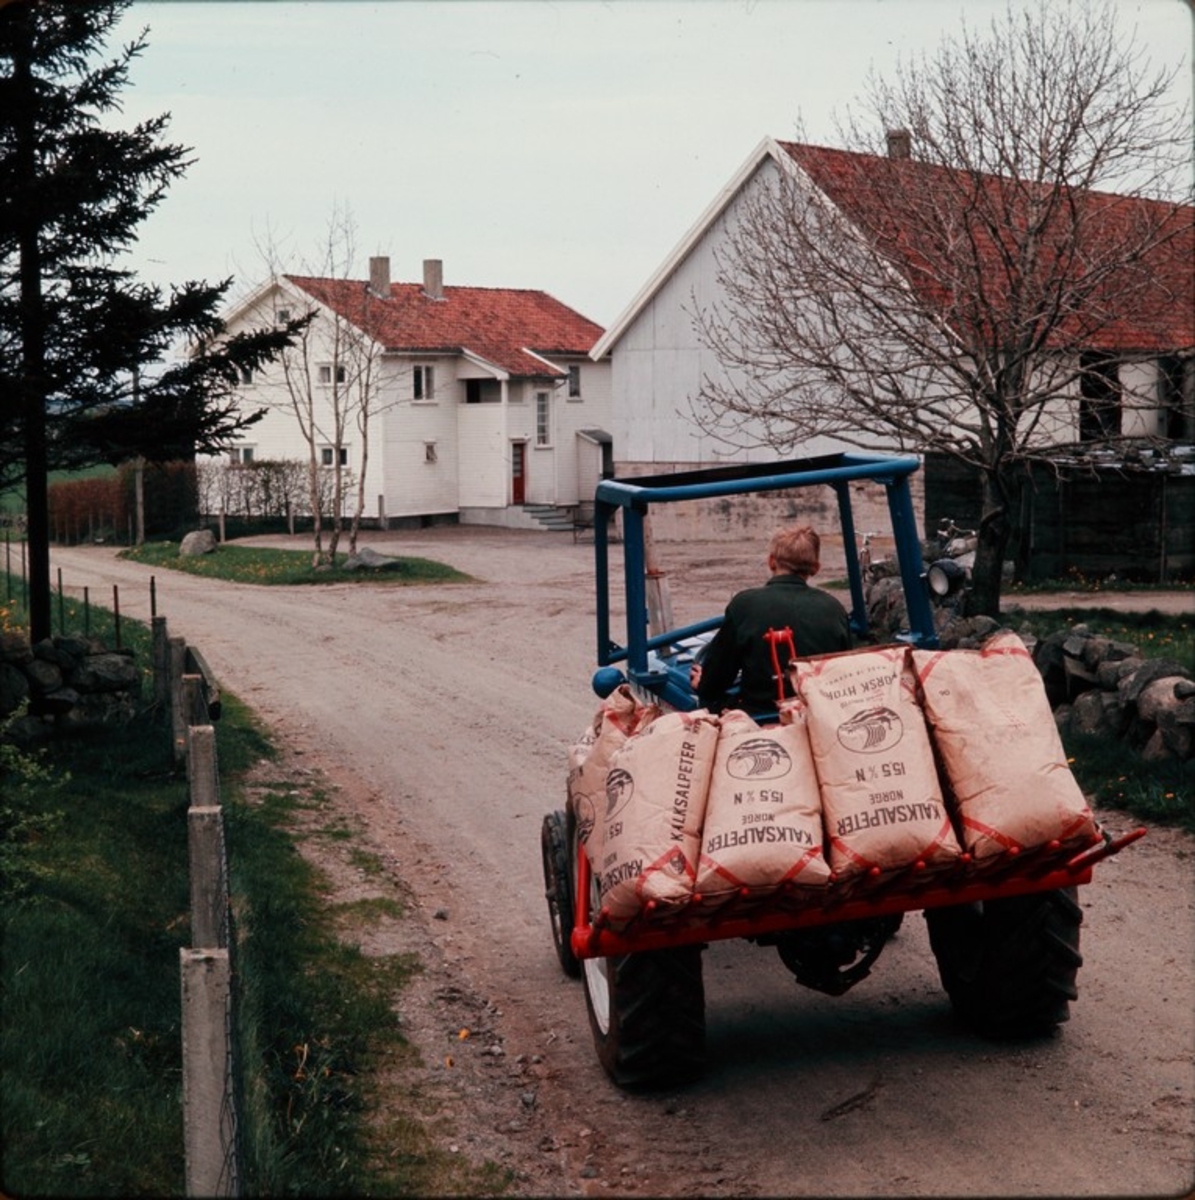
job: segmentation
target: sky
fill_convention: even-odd
[[[234,277],[233,299],[268,277],[270,253],[297,274],[319,261],[335,214],[347,214],[355,227],[356,277],[367,277],[369,256],[388,255],[394,281],[419,281],[424,258],[441,259],[445,284],[542,289],[602,326],[610,326],[765,136],[837,145],[834,120],[861,102],[869,70],[886,77],[960,30],[960,15],[978,29],[1006,10],[1001,0],[134,0],[118,34],[121,45],[148,26],[148,47],[132,66],[120,124],[170,113],[168,140],[191,148],[195,162],[148,220],[124,265],[159,285]],[[1176,103],[1191,102],[1193,11],[1187,0],[1120,0],[1118,19],[1136,34],[1153,67],[1178,67]]]

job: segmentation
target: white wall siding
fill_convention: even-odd
[[[509,504],[511,460],[506,424],[507,405],[499,403],[469,404],[462,403],[457,406],[458,426],[459,507],[503,507]]]
[[[458,506],[458,463],[456,451],[456,404],[450,401],[416,405],[407,398],[386,412],[384,446],[385,510],[387,517],[403,517],[456,512]],[[428,443],[434,446],[435,462],[428,462]]]
[[[633,463],[676,462],[705,466],[732,462],[773,461],[780,455],[769,447],[738,448],[702,432],[691,415],[704,377],[719,378],[724,372],[715,355],[700,343],[692,323],[692,313],[720,301],[724,295],[717,282],[716,248],[724,241],[729,224],[735,221],[743,196],[777,171],[769,159],[717,220],[713,222],[620,338],[612,355],[612,404],[611,427],[616,461]],[[816,439],[790,453],[808,455],[827,453],[843,447],[830,439]]]

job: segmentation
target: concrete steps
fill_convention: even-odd
[[[545,504],[523,504],[523,512],[531,517],[543,528],[555,532],[573,532],[574,526],[575,508]]]

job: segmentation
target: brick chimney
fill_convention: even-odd
[[[388,299],[390,295],[390,261],[388,256],[370,257],[369,264],[369,289],[371,293],[380,298]]]
[[[911,134],[908,130],[898,129],[887,131],[887,140],[888,158],[893,159],[909,159],[911,155]]]
[[[444,300],[442,260],[438,259],[425,259],[423,263],[424,293],[428,298],[435,300]]]

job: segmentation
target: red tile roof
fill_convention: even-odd
[[[388,351],[431,354],[471,352],[515,377],[558,377],[562,373],[538,356],[586,355],[604,331],[601,327],[539,290],[445,286],[442,299],[429,298],[420,283],[391,283],[387,300],[372,295],[366,282],[289,275],[284,278],[368,334]]]
[[[983,176],[977,184],[969,174],[911,159],[894,159],[799,143],[778,143],[846,217],[872,235],[929,306],[938,307],[957,328],[982,329],[994,320],[1016,321],[1016,290],[1026,284],[1021,265],[1002,254],[1016,239],[1003,242],[982,220],[965,221],[986,211],[1011,213],[1011,220],[1026,221],[1031,190],[996,176]],[[1041,275],[1057,270],[1098,278],[1103,253],[1110,263],[1124,263],[1123,247],[1151,241],[1130,278],[1124,269],[1109,277],[1059,323],[1052,343],[1109,351],[1162,352],[1195,349],[1195,208],[1092,191],[1077,191],[1071,194],[1075,219],[1065,204],[1046,222],[1035,268]],[[964,223],[975,250],[952,251],[944,234],[945,218],[954,212],[961,218],[952,231],[958,234]],[[1030,300],[1054,295],[1048,281],[1037,287],[1030,279],[1024,289]],[[1078,239],[1078,267],[1063,264]],[[930,219],[916,215],[928,196]],[[1137,236],[1141,228],[1155,231],[1148,240]]]

